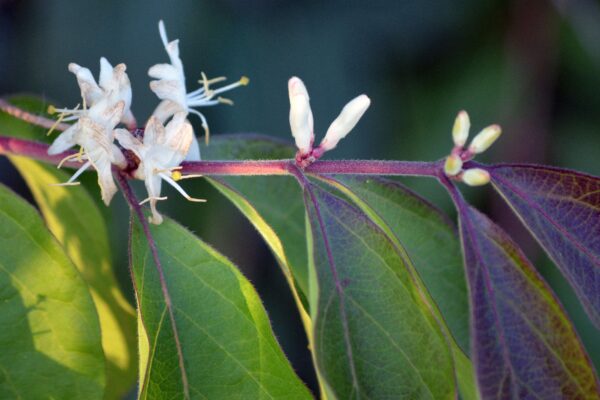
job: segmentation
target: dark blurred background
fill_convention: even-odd
[[[0,1],[0,94],[35,93],[54,103],[73,106],[79,102],[79,90],[66,65],[74,61],[97,73],[100,55],[115,63],[126,62],[133,89],[133,112],[143,122],[158,102],[148,87],[147,67],[168,60],[158,36],[157,21],[164,18],[170,39],[179,38],[189,89],[202,70],[210,76],[226,75],[234,80],[245,74],[251,78],[250,86],[231,92],[236,106],[203,109],[213,132],[256,132],[289,139],[287,79],[296,74],[306,82],[311,98],[318,139],[348,99],[365,92],[373,99],[371,108],[352,134],[343,141],[332,157],[425,160],[439,159],[451,149],[450,129],[458,110],[469,110],[474,131],[495,122],[504,126],[503,138],[481,160],[548,163],[600,174],[600,3],[592,0],[493,0],[439,1],[429,0],[314,1],[238,0],[208,1],[91,0],[87,1]],[[315,388],[310,359],[290,294],[275,261],[252,227],[226,201],[204,183],[187,186],[194,196],[209,198],[206,205],[192,205],[175,196],[160,208],[184,223],[234,261],[257,288],[267,308],[279,340],[301,376]],[[600,367],[600,345],[597,332],[587,320],[573,294],[553,266],[489,187],[465,191],[470,199],[511,232],[554,287],[571,314],[594,362]],[[127,208],[119,197],[105,212],[111,223],[115,267],[130,298],[126,251]],[[453,215],[453,211],[442,190],[431,183],[410,179],[404,181]],[[27,190],[5,160],[0,160],[0,178],[28,196]]]

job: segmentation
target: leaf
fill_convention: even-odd
[[[89,288],[99,316],[102,335],[102,345],[107,362],[105,399],[120,399],[132,388],[137,376],[136,322],[134,310],[123,296],[113,272],[107,230],[102,216],[95,203],[83,187],[66,187],[52,185],[67,181],[70,175],[51,167],[26,158],[13,156],[10,159],[26,181],[31,190],[49,229],[63,246],[67,254],[80,271]]]
[[[217,398],[238,399],[269,398],[302,399],[311,398],[310,393],[294,373],[273,335],[267,315],[253,287],[229,261],[177,223],[165,218],[163,225],[151,227],[171,297],[191,396],[195,398]],[[157,270],[141,226],[137,221],[132,224],[131,257],[139,305],[150,348],[145,379],[141,398],[181,398],[183,393],[181,375],[173,333],[161,288]]]
[[[468,280],[472,315],[471,330],[472,352],[480,391],[483,399],[530,398],[548,399],[555,398],[577,398],[600,399],[600,389],[589,360],[568,317],[550,289],[514,242],[497,226],[475,209],[466,204],[462,198],[455,196],[460,216],[460,226]]]
[[[326,180],[351,198],[367,215],[385,231],[389,230],[389,236],[395,237],[406,251],[408,256],[440,310],[450,330],[462,349],[469,350],[468,320],[469,316],[468,299],[458,233],[450,220],[442,212],[398,182],[378,177],[336,176],[334,180]]]
[[[337,176],[319,179],[338,189],[357,205],[370,219],[382,229],[399,250],[403,248],[409,261],[406,266],[413,277],[415,285],[420,288],[430,304],[436,303],[431,308],[440,322],[440,326],[446,335],[454,337],[448,339],[452,351],[457,382],[462,399],[477,399],[477,392],[472,364],[454,339],[459,339],[463,349],[467,350],[469,345],[468,320],[469,316],[467,291],[458,236],[453,225],[445,215],[414,193],[397,182],[378,177],[346,176]]]
[[[327,387],[338,399],[371,398],[417,399],[422,398],[455,398],[455,389],[451,356],[446,339],[429,307],[407,269],[407,260],[385,233],[361,212],[343,200],[306,181],[305,198],[310,227],[309,248],[311,253],[310,308],[314,326],[313,350],[317,368]]]
[[[105,382],[104,363],[98,318],[85,283],[60,246],[46,229],[35,209],[6,188],[0,184],[0,327],[0,386],[0,398],[14,398],[33,399],[44,398],[67,399],[102,399]]]
[[[600,329],[600,178],[569,170],[533,165],[499,165],[489,168],[493,184],[556,264],[573,288],[595,326]]]
[[[304,207],[300,188],[293,178],[288,176],[273,176],[265,177],[258,176],[254,177],[222,177],[208,179],[211,183],[236,205],[261,234],[284,269],[284,274],[289,275],[286,269],[292,275],[300,297],[304,298],[308,290],[308,268],[304,216]],[[289,143],[258,135],[241,134],[239,135],[221,135],[211,139],[210,145],[202,148],[202,157],[207,160],[270,159],[292,158],[295,150]]]
[[[48,129],[42,128],[25,121],[0,110],[0,135],[5,136],[31,140],[44,143],[51,143],[60,132],[55,131],[53,135],[47,136]],[[54,116],[47,114],[46,110],[48,105],[45,100],[36,96],[31,96],[19,95],[17,96],[11,96],[8,100],[9,103],[33,114],[38,115],[50,119],[54,119]]]

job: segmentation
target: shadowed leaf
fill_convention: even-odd
[[[531,398],[546,399],[565,398],[598,399],[600,389],[589,360],[568,317],[546,283],[542,279],[517,246],[503,231],[480,212],[466,204],[459,196],[455,196],[460,215],[460,225],[470,296],[472,315],[471,330],[472,356],[475,365],[479,388],[484,399],[516,399]]]
[[[540,243],[572,286],[593,323],[600,329],[600,178],[568,170],[542,166],[524,165],[500,165],[489,168],[493,184]]]
[[[393,235],[398,239],[440,310],[455,339],[466,352],[469,348],[468,320],[469,316],[467,292],[458,233],[450,220],[442,212],[398,182],[378,177],[354,177],[336,176],[335,180],[343,185],[342,189],[346,194],[355,196],[376,214],[375,219],[379,218],[381,223],[386,225]]]
[[[291,272],[300,296],[307,294],[307,261],[304,216],[304,208],[300,189],[294,179],[288,176],[276,176],[264,177],[256,176],[254,177],[221,177],[208,179],[212,184],[234,203],[256,228],[268,244],[287,275],[286,269]],[[295,152],[293,147],[288,143],[264,136],[248,134],[222,135],[212,138],[209,146],[202,146],[202,159],[211,160],[276,159],[292,158]]]
[[[294,373],[273,335],[266,313],[253,287],[229,261],[177,223],[166,218],[162,225],[151,228],[171,296],[191,398],[251,399],[256,398],[311,399],[310,393]],[[157,271],[140,223],[136,221],[132,224],[131,257],[141,316],[148,339],[149,351],[141,398],[182,398],[183,391],[176,347]]]
[[[105,380],[105,367],[101,344],[100,329],[96,312],[85,283],[61,247],[48,231],[36,210],[0,184],[0,327],[0,398],[40,399],[45,398],[66,399],[70,398],[87,399],[103,399]]]
[[[124,297],[115,278],[111,263],[111,254],[108,242],[108,236],[103,217],[95,203],[83,187],[66,187],[53,185],[67,181],[70,175],[51,166],[21,157],[11,156],[10,159],[26,181],[45,220],[48,228],[62,245],[66,253],[77,267],[88,285],[99,316],[102,333],[102,344],[107,363],[106,379],[107,385],[105,399],[119,399],[133,388],[137,375],[136,323],[134,310]]]
[[[305,191],[305,200],[310,224],[309,247],[311,255],[310,306],[314,326],[313,347],[317,368],[328,389],[341,399],[376,398],[411,399],[449,399],[455,396],[452,361],[447,341],[430,309],[406,268],[406,260],[385,233],[361,212],[343,200],[308,182]]]

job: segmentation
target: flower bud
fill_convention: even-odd
[[[471,153],[478,154],[483,152],[486,150],[497,140],[501,133],[501,129],[499,125],[492,125],[485,128],[475,136],[470,145],[469,150]]]
[[[480,186],[489,183],[490,177],[489,173],[485,170],[478,168],[473,168],[465,171],[462,175],[462,181],[466,184],[470,186]]]
[[[370,105],[370,99],[364,94],[355,98],[345,105],[338,117],[331,124],[320,146],[324,151],[328,151],[336,147],[338,142],[350,132],[358,122]]]
[[[453,139],[455,146],[459,147],[463,147],[467,140],[469,134],[470,126],[470,120],[467,112],[463,110],[459,112],[455,120],[452,133]]]
[[[292,77],[288,83],[290,106],[290,111],[289,118],[292,135],[295,139],[296,147],[304,154],[310,153],[311,147],[314,140],[313,127],[313,117],[309,102],[309,97],[304,83],[298,77]]]
[[[446,159],[445,165],[444,166],[444,170],[447,176],[455,176],[461,171],[463,163],[462,160],[459,155],[454,154],[450,154]]]

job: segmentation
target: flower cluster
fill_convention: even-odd
[[[482,130],[474,137],[469,146],[465,148],[470,129],[470,120],[466,111],[460,111],[455,120],[452,133],[454,147],[445,162],[444,169],[445,174],[454,179],[461,181],[470,186],[478,186],[487,184],[490,180],[489,173],[481,168],[475,168],[463,169],[463,164],[467,161],[472,160],[476,154],[482,153],[490,147],[498,138],[501,134],[501,130],[500,126],[494,124],[487,127]]]
[[[91,166],[96,170],[103,201],[108,205],[117,190],[112,173],[112,165],[123,168],[128,165],[121,148],[132,152],[140,160],[133,176],[144,181],[149,197],[141,203],[149,202],[152,210],[151,222],[158,224],[163,220],[156,208],[156,202],[167,198],[160,196],[162,179],[166,181],[190,201],[204,201],[189,196],[171,176],[183,160],[200,161],[200,149],[192,127],[187,118],[190,112],[199,117],[208,139],[209,131],[205,116],[194,108],[222,104],[232,104],[231,100],[220,97],[221,93],[249,83],[244,76],[237,82],[214,90],[210,85],[223,81],[224,77],[209,79],[202,73],[201,87],[189,93],[186,91],[184,70],[179,54],[178,40],[168,41],[164,23],[159,21],[160,36],[170,60],[170,64],[156,64],[147,71],[151,78],[150,87],[161,101],[146,124],[142,140],[132,134],[136,127],[136,121],[131,111],[132,91],[125,64],[120,64],[114,67],[103,57],[100,61],[100,75],[97,83],[90,70],[73,63],[69,64],[69,70],[76,76],[83,102],[83,108],[63,109],[49,108],[50,113],[60,112],[59,121],[75,121],[72,125],[58,136],[48,150],[51,155],[62,153],[76,145],[80,147],[80,152],[65,157],[61,163],[68,160],[80,160],[83,164],[64,185],[77,184],[76,179]],[[116,128],[122,122],[128,129]],[[121,147],[114,144],[115,137]]]

